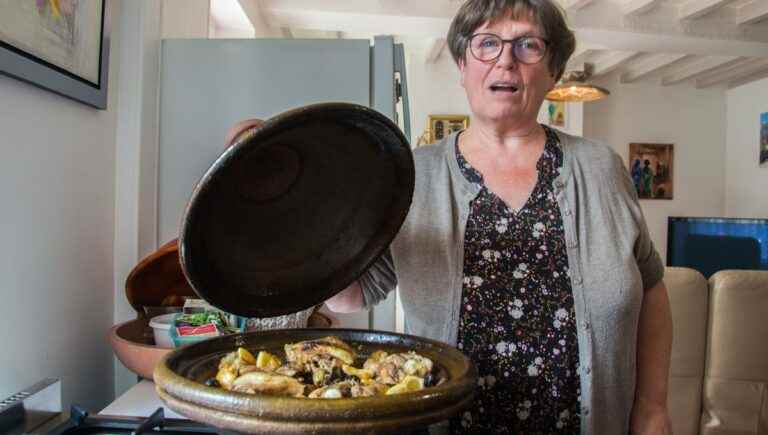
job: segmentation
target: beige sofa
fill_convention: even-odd
[[[667,268],[665,279],[669,291],[674,327],[674,341],[671,360],[670,385],[668,401],[675,435],[768,435],[768,271],[721,271],[712,276],[708,282],[696,271],[684,268]]]

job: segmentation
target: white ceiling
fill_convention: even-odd
[[[567,11],[570,23],[577,36],[578,46],[570,67],[582,69],[584,62],[593,65],[596,76],[617,72],[622,82],[651,81],[664,85],[692,83],[699,87],[724,86],[733,87],[768,76],[768,0],[558,0]],[[212,0],[212,17],[220,27],[243,26],[243,15],[251,19],[254,25],[266,25],[279,30],[285,35],[300,38],[327,37],[364,37],[379,34],[392,34],[406,40],[423,40],[432,43],[425,61],[434,61],[444,49],[444,37],[461,0]],[[229,15],[223,13],[226,7],[230,10]],[[236,7],[241,13],[232,13]]]

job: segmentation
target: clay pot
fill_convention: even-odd
[[[457,349],[444,343],[417,337],[387,332],[344,329],[299,329],[265,331],[219,337],[176,350],[165,356],[156,368],[154,375],[158,394],[169,408],[192,419],[221,429],[245,433],[350,433],[362,431],[369,433],[400,433],[402,429],[423,426],[452,417],[469,406],[473,399],[477,376],[475,366]],[[314,399],[238,393],[204,385],[205,381],[215,375],[220,357],[242,345],[252,351],[265,350],[283,356],[283,344],[329,336],[334,335],[351,344],[363,358],[378,349],[392,353],[413,350],[433,360],[447,380],[440,385],[415,392],[396,395],[348,399]]]
[[[111,345],[117,357],[124,366],[141,377],[152,380],[153,371],[158,362],[174,349],[155,347],[152,335],[152,330],[148,325],[148,318],[139,318],[113,326],[110,330],[108,337]]]

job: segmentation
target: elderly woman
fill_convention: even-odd
[[[448,42],[473,114],[471,127],[434,145],[415,150],[416,184],[411,211],[388,252],[353,285],[326,302],[332,310],[342,312],[371,307],[398,285],[404,306],[407,332],[454,344],[476,363],[479,371],[478,395],[473,408],[451,424],[453,432],[492,433],[670,434],[666,400],[672,329],[667,291],[662,280],[663,264],[651,241],[632,182],[619,156],[608,147],[537,124],[537,114],[546,94],[560,78],[576,42],[554,0],[469,0],[461,7],[450,28]]]

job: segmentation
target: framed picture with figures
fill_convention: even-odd
[[[469,115],[429,115],[428,123],[429,139],[429,143],[434,143],[439,141],[453,133],[467,128],[469,125]]]
[[[629,170],[634,185],[640,199],[673,199],[674,187],[673,183],[674,145],[669,144],[629,143]]]

